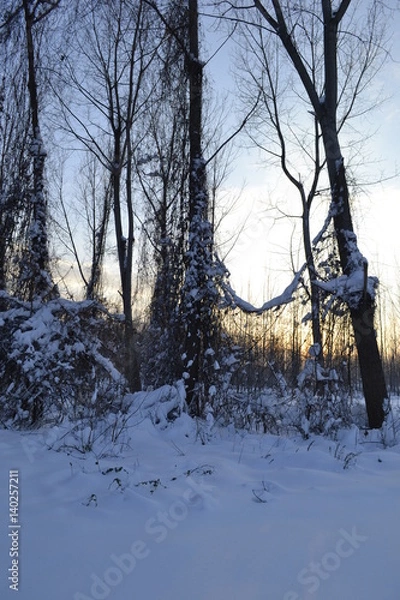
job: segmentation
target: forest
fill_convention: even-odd
[[[366,135],[362,122],[379,104],[371,92],[383,66],[390,60],[390,24],[394,8],[378,0],[233,1],[123,0],[3,0],[0,21],[0,418],[3,429],[34,429],[67,421],[80,430],[93,432],[98,423],[122,423],[132,411],[144,406],[155,424],[165,425],[185,413],[197,420],[202,437],[213,423],[256,432],[330,435],[354,424],[365,430],[400,426],[389,399],[400,394],[400,364],[398,352],[396,310],[359,247],[354,218],[365,181],[360,156]],[[240,169],[241,154],[255,151],[262,157],[262,167],[286,182],[289,205],[275,200],[276,215],[289,223],[295,213],[298,240],[282,240],[291,267],[279,279],[279,291],[266,275],[266,296],[259,307],[234,291],[244,284],[232,280],[226,259],[246,225],[239,221],[229,233],[223,223],[238,201],[227,185],[231,171]],[[231,56],[233,99],[223,98],[209,73],[214,58]],[[252,254],[259,256],[258,240],[271,234],[264,226],[253,239]],[[251,214],[251,223],[264,223],[259,214]]]

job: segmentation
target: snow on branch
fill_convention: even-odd
[[[367,293],[373,300],[375,298],[378,281],[377,277],[368,276],[368,264],[365,262],[362,267],[354,271],[349,275],[343,275],[329,281],[324,282],[322,281],[315,282],[316,285],[327,293],[339,298],[351,305],[354,299],[362,295],[365,297]]]
[[[316,247],[320,242],[323,238],[328,229],[333,217],[333,214],[332,207],[330,207],[328,214],[321,229],[312,241],[312,244],[315,250]]]
[[[268,301],[258,308],[239,297],[229,284],[225,282],[220,283],[224,294],[224,304],[229,307],[238,308],[244,312],[250,314],[261,314],[269,310],[283,306],[293,301],[294,299],[293,295],[298,287],[301,280],[301,278],[306,267],[305,263],[299,271],[295,273],[295,277],[283,292],[283,293]]]

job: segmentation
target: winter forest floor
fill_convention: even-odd
[[[154,426],[150,418],[136,418],[125,422],[124,434],[114,446],[97,439],[86,453],[65,425],[33,432],[0,431],[2,466],[0,494],[1,521],[0,538],[1,573],[0,598],[28,600],[236,600],[396,600],[400,599],[400,443],[384,448],[377,431],[366,435],[355,427],[337,432],[335,440],[316,435],[304,440],[298,435],[257,434],[213,426],[199,431],[199,425],[185,414],[164,428]],[[19,529],[9,527],[9,497],[7,493],[9,470],[19,469]],[[10,547],[19,551],[18,593],[9,589]]]

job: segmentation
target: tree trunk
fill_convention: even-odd
[[[381,428],[384,418],[384,402],[388,396],[382,362],[379,351],[374,323],[375,309],[375,301],[369,289],[368,283],[367,262],[358,249],[356,236],[353,229],[349,203],[349,195],[343,159],[327,158],[332,194],[332,205],[334,225],[342,270],[344,274],[350,275],[358,270],[364,271],[364,289],[347,300],[358,354],[359,364],[369,424],[369,428]],[[332,136],[329,136],[329,151],[332,151]]]
[[[198,22],[198,0],[189,0],[189,52],[186,56],[190,90],[189,131],[190,159],[189,188],[189,236],[184,288],[183,293],[183,307],[186,332],[184,369],[188,404],[193,414],[200,416],[207,400],[209,383],[208,372],[213,354],[212,348],[213,328],[213,306],[212,257],[211,253],[212,243],[212,232],[208,217],[208,198],[205,163],[202,152],[202,102],[203,66],[199,57]]]
[[[320,318],[320,290],[316,284],[317,279],[317,275],[312,247],[310,229],[310,213],[309,206],[305,203],[303,203],[302,226],[303,224],[303,242],[308,273],[310,281],[310,293],[311,313],[312,335],[314,345],[319,346],[319,350],[316,354],[319,363],[323,366],[322,340],[322,336]]]
[[[26,259],[29,266],[25,268],[22,277],[22,285],[28,287],[30,301],[36,296],[47,297],[52,291],[56,292],[49,273],[49,260],[47,226],[47,204],[44,189],[44,173],[46,154],[41,134],[39,119],[39,106],[36,74],[35,51],[33,36],[33,29],[35,21],[35,14],[30,9],[30,4],[28,0],[23,0],[28,60],[28,85],[32,131],[31,153],[33,161],[33,187],[31,195],[31,223],[28,243],[29,255]]]
[[[140,391],[141,387],[139,362],[136,344],[136,339],[135,330],[133,325],[132,306],[132,282],[134,235],[134,218],[132,192],[132,158],[131,135],[131,123],[129,119],[126,128],[127,163],[126,170],[126,193],[128,229],[126,244],[126,255],[124,269],[125,285],[123,289],[124,299],[125,325],[125,337],[127,366],[125,374],[129,386],[132,391]]]
[[[374,324],[375,305],[371,297],[367,294],[364,300],[356,308],[350,307],[350,313],[356,342],[363,389],[367,411],[369,427],[373,429],[382,427],[384,418],[384,402],[388,396],[382,364],[382,360],[378,348]]]
[[[342,270],[345,275],[350,275],[361,270],[364,274],[364,289],[347,300],[352,322],[358,355],[364,394],[370,428],[381,428],[384,418],[384,401],[388,397],[382,363],[378,347],[374,324],[375,302],[368,285],[367,262],[358,249],[357,239],[353,227],[345,169],[338,136],[337,115],[338,91],[337,41],[338,35],[338,26],[350,3],[346,0],[341,3],[339,11],[333,12],[331,0],[322,0],[324,28],[325,99],[318,106],[319,118],[327,163],[332,199],[331,208]]]
[[[128,239],[124,238],[121,211],[121,165],[122,157],[120,128],[114,129],[114,155],[112,175],[113,201],[115,227],[121,286],[121,292],[123,307],[123,313],[125,318],[124,331],[125,356],[124,359],[124,375],[132,392],[137,391],[141,389],[138,360],[135,345],[135,337],[132,314],[132,262],[133,228],[132,224],[133,214],[128,217],[129,221],[129,226]],[[128,182],[131,183],[128,177],[127,182],[128,197],[130,193]]]

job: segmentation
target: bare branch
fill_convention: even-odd
[[[335,20],[338,25],[342,19],[350,6],[351,0],[342,0],[342,1],[338,9],[332,15]]]
[[[252,116],[257,107],[258,101],[259,101],[260,93],[253,106],[248,113],[244,118],[239,126],[228,138],[224,140],[218,148],[214,152],[205,162],[205,166],[206,166],[215,159],[218,154],[243,130]]]

